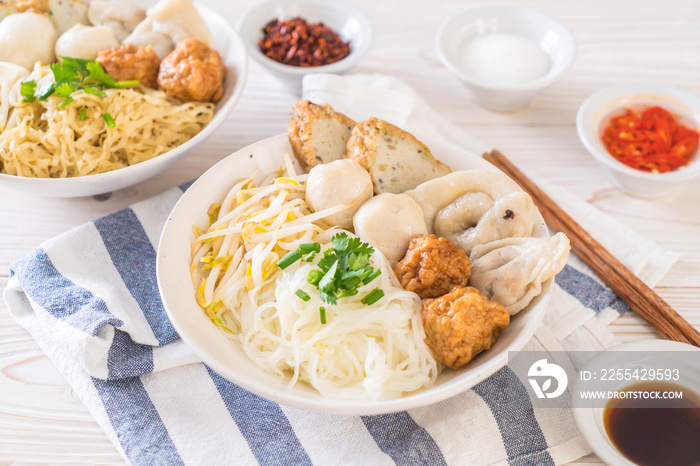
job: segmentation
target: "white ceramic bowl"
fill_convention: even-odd
[[[151,159],[131,166],[99,174],[68,178],[30,178],[0,173],[0,187],[38,195],[57,197],[78,197],[95,195],[115,191],[139,183],[160,173],[184,156],[213,133],[229,115],[238,101],[243,91],[247,74],[247,54],[243,42],[237,33],[223,17],[210,8],[196,3],[196,8],[212,32],[213,30],[214,46],[221,55],[227,70],[223,96],[217,103],[214,118],[194,137],[178,147]]]
[[[612,117],[623,114],[628,107],[638,112],[655,105],[659,105],[671,112],[678,121],[693,129],[700,129],[700,97],[672,86],[650,83],[621,83],[603,89],[593,94],[584,101],[577,114],[577,130],[582,143],[600,165],[607,169],[619,187],[627,193],[637,197],[650,198],[665,194],[689,181],[700,177],[700,155],[696,153],[693,162],[688,166],[676,171],[664,173],[649,173],[629,167],[616,159],[609,154],[601,138],[602,133]]]
[[[206,364],[227,379],[256,394],[279,403],[327,413],[347,415],[367,415],[401,411],[434,403],[463,392],[488,377],[507,363],[508,352],[520,350],[529,341],[543,317],[552,292],[553,278],[544,283],[543,291],[527,308],[516,315],[491,349],[482,353],[459,371],[444,370],[434,386],[410,394],[402,398],[388,401],[348,401],[324,398],[315,390],[300,383],[287,391],[288,380],[281,380],[259,368],[246,356],[241,348],[226,338],[197,304],[189,272],[191,244],[194,239],[191,228],[195,224],[208,224],[207,211],[212,203],[221,201],[236,181],[257,171],[262,175],[282,165],[284,153],[292,153],[286,134],[261,141],[237,152],[224,159],[205,173],[186,191],[169,216],[159,243],[157,259],[157,278],[162,301],[170,319],[180,336]],[[441,154],[441,159],[455,170],[473,168],[496,170],[493,166],[478,158],[471,159],[458,152]],[[537,236],[549,236],[545,223],[537,222]]]
[[[665,352],[672,352],[691,351],[697,353],[697,357],[685,359],[681,361],[676,360],[684,381],[689,382],[688,387],[697,391],[700,386],[700,349],[691,345],[665,340],[656,339],[635,341],[621,344],[602,352],[585,364],[582,370],[600,374],[605,370],[629,369],[633,371],[637,369],[655,370],[661,367],[668,367],[668,357]],[[590,400],[585,400],[587,405],[573,409],[575,420],[580,431],[596,454],[607,464],[625,466],[635,466],[613,444],[607,434],[604,422],[604,406],[600,406],[600,400]],[[645,358],[636,359],[628,356],[620,357],[615,357],[615,352],[644,352]],[[614,390],[621,390],[638,381],[632,380],[628,381],[620,380]],[[574,392],[580,392],[582,383],[577,379],[573,387]],[[649,353],[655,353],[653,357],[649,357]]]
[[[250,9],[240,20],[237,26],[250,55],[276,77],[293,89],[299,90],[303,76],[309,73],[343,73],[355,65],[368,51],[373,41],[374,28],[367,16],[355,6],[342,0],[268,0]],[[273,19],[288,20],[295,17],[300,17],[311,23],[321,22],[332,29],[345,41],[350,41],[350,53],[347,57],[332,64],[314,67],[300,67],[283,64],[269,58],[260,50],[259,41],[263,36],[263,27]]]
[[[496,111],[512,111],[526,106],[534,96],[549,86],[567,70],[573,61],[576,53],[576,44],[573,35],[561,22],[536,10],[521,6],[509,5],[489,5],[473,7],[446,21],[437,32],[436,47],[441,61],[475,94],[481,105],[488,109]],[[465,68],[465,51],[469,42],[478,36],[492,33],[506,33],[521,36],[531,40],[541,48],[549,58],[549,68],[544,75],[534,79],[515,83],[501,83],[486,79],[468,72]]]

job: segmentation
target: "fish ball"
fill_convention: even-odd
[[[348,208],[327,217],[326,221],[332,225],[347,229],[353,226],[353,217],[362,204],[371,198],[373,193],[373,187],[371,178],[368,172],[352,159],[342,159],[325,164],[320,164],[313,167],[309,173],[306,185],[306,198],[315,211],[319,211],[348,203]]]
[[[52,23],[46,16],[30,12],[24,12],[10,15],[0,22],[0,60],[17,64],[31,70],[37,61],[45,65],[55,62],[54,47],[57,40],[57,33]]]
[[[353,221],[355,232],[362,240],[369,243],[379,250],[388,260],[399,261],[404,257],[410,242],[414,237],[428,233],[422,209],[414,199],[405,194],[382,193],[377,195],[362,205],[354,216]]]
[[[56,43],[55,52],[57,57],[63,57],[80,58],[90,60],[96,59],[100,51],[110,49],[119,45],[112,29],[106,26],[87,26],[80,24],[76,24],[61,35]]]

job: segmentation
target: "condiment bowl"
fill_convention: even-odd
[[[660,106],[670,112],[679,123],[696,130],[700,127],[700,97],[673,86],[651,83],[621,83],[603,89],[593,94],[584,101],[577,114],[577,131],[582,143],[600,165],[607,169],[619,188],[630,195],[643,198],[651,198],[666,194],[685,183],[700,177],[700,156],[696,153],[690,164],[675,171],[660,173],[647,172],[630,167],[619,161],[609,154],[601,137],[611,118],[625,113],[628,108],[638,113],[653,106]]]
[[[290,88],[299,93],[303,76],[309,73],[343,73],[355,65],[368,51],[373,41],[374,28],[367,16],[359,9],[353,5],[340,0],[329,1],[325,0],[269,0],[252,7],[240,20],[237,26],[250,55],[257,62]],[[349,56],[331,64],[312,67],[302,67],[284,64],[267,57],[260,49],[259,42],[263,35],[263,28],[272,20],[289,20],[298,16],[310,23],[322,23],[337,33],[343,41],[351,43]]]
[[[531,8],[512,5],[488,5],[471,8],[443,23],[437,34],[436,46],[439,57],[445,66],[449,69],[475,94],[481,105],[488,109],[496,111],[512,111],[526,106],[532,98],[549,86],[565,72],[574,60],[576,49],[575,39],[567,27],[554,18]],[[550,64],[539,77],[521,80],[516,78],[505,80],[494,80],[474,72],[467,58],[467,48],[472,40],[492,34],[506,34],[529,40],[543,51]],[[498,58],[491,52],[490,59]]]
[[[627,342],[608,349],[598,354],[582,367],[581,373],[596,374],[596,378],[614,372],[623,374],[627,373],[656,371],[663,367],[673,366],[677,370],[684,385],[676,384],[677,387],[697,392],[700,382],[700,349],[691,345],[667,340],[655,339]],[[592,398],[583,400],[583,405],[573,408],[574,418],[580,431],[595,453],[607,464],[625,466],[633,466],[637,463],[632,462],[616,448],[607,432],[604,416],[606,401]],[[619,377],[620,380],[605,382],[605,386],[615,391],[622,391],[629,387],[633,387],[640,382],[631,377]],[[578,379],[573,385],[573,393],[580,393],[586,390],[583,383]],[[678,353],[693,352],[694,356],[680,359]],[[634,356],[635,352],[641,353],[639,357]],[[600,384],[599,389],[605,389]]]
[[[181,145],[158,156],[130,166],[103,173],[69,178],[33,178],[0,173],[0,187],[37,195],[55,197],[77,197],[90,196],[119,190],[136,184],[159,174],[182,158],[213,133],[226,119],[236,105],[244,89],[247,73],[247,52],[239,35],[221,15],[204,5],[194,3],[197,9],[211,31],[215,31],[213,47],[220,53],[227,70],[223,96],[216,104],[215,114],[212,120],[195,136]]]

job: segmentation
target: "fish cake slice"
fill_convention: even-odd
[[[416,139],[413,135],[385,121],[373,117],[356,125],[347,143],[346,152],[346,157],[353,159],[366,169],[370,174],[373,181],[375,194],[386,193],[401,193],[413,188],[426,181],[450,173],[450,168],[434,158],[428,147]]]
[[[288,136],[294,155],[304,170],[308,172],[314,165],[331,162],[343,158],[346,150],[346,144],[352,130],[356,123],[342,113],[336,112],[327,104],[315,104],[307,100],[299,100],[292,109],[293,111],[288,128]]]

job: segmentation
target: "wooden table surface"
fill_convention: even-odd
[[[515,163],[572,191],[580,198],[669,249],[682,253],[682,258],[654,289],[694,325],[700,328],[700,179],[660,199],[646,200],[629,197],[617,189],[580,143],[575,128],[575,114],[586,96],[608,85],[625,81],[665,82],[700,95],[700,2],[693,0],[617,0],[589,0],[585,2],[550,0],[510,1],[539,9],[563,21],[575,35],[578,47],[575,63],[563,77],[534,100],[528,108],[503,115],[480,108],[471,94],[440,62],[435,51],[435,36],[440,24],[466,7],[464,0],[419,1],[415,0],[354,0],[372,19],[376,32],[373,48],[351,73],[380,73],[396,75],[415,88],[434,109],[481,141],[506,153]],[[29,195],[0,189],[0,290],[6,287],[11,262],[49,238],[194,178],[228,154],[261,139],[285,132],[291,107],[298,98],[251,60],[246,88],[237,107],[219,130],[178,164],[153,179],[102,198],[56,199]],[[28,333],[13,321],[4,302],[0,302],[0,463],[68,463],[123,464],[123,459]],[[623,341],[652,337],[654,333],[636,316],[629,313],[612,324],[612,331]],[[241,0],[202,0],[234,24],[252,3]],[[599,463],[592,454],[577,463]]]

